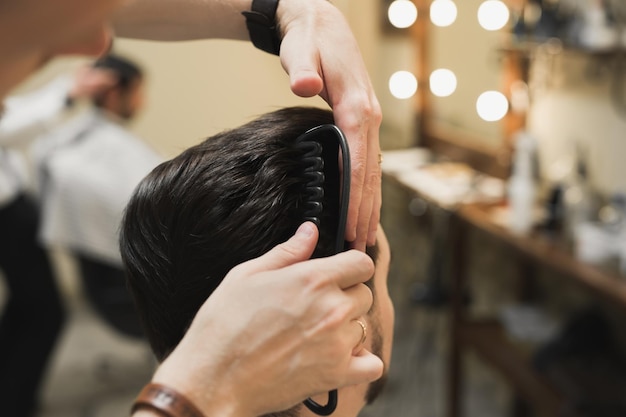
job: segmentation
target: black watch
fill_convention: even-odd
[[[251,41],[257,48],[275,55],[279,55],[281,40],[278,26],[276,20],[276,12],[279,0],[252,0],[251,11],[246,11],[242,12],[246,19],[246,23]]]

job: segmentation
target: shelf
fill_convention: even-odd
[[[626,278],[578,260],[567,247],[553,237],[539,232],[523,235],[514,233],[505,226],[498,214],[501,204],[481,203],[445,205],[421,191],[417,184],[403,179],[402,172],[390,170],[383,164],[383,177],[426,201],[431,205],[447,211],[455,222],[450,232],[450,247],[452,259],[450,290],[451,302],[451,331],[448,385],[448,408],[446,412],[448,417],[459,417],[463,415],[461,382],[462,378],[462,351],[471,350],[483,361],[501,373],[514,390],[516,395],[542,416],[551,417],[558,415],[566,400],[533,367],[528,358],[523,355],[520,348],[510,341],[498,321],[479,321],[469,320],[466,305],[461,301],[464,289],[469,279],[467,269],[469,260],[466,255],[468,233],[474,230],[485,233],[510,250],[514,259],[518,256],[530,260],[533,265],[553,271],[554,275],[563,279],[563,284],[579,285],[603,300],[613,303],[622,309],[626,309]]]
[[[509,341],[501,325],[494,321],[481,321],[479,322],[463,322],[458,328],[460,342],[472,350],[484,361],[500,371],[509,382],[519,396],[533,405],[541,416],[550,417],[558,415],[558,411],[561,407],[562,400],[552,387],[538,374],[534,371],[531,365],[518,351],[516,347]]]
[[[553,55],[566,54],[573,54],[589,56],[599,58],[607,58],[626,54],[626,48],[622,47],[614,47],[603,49],[591,49],[580,46],[565,44],[557,38],[544,41],[518,41],[512,40],[497,50],[505,53],[515,53],[529,56],[539,50],[543,50],[548,53]]]
[[[539,235],[532,235],[524,236],[515,234],[494,222],[489,213],[489,207],[475,205],[465,205],[458,210],[459,217],[473,226],[490,234],[502,242],[515,249],[520,253],[534,260],[540,265],[547,267],[554,271],[564,275],[591,290],[601,297],[613,302],[622,309],[626,309],[626,280],[617,275],[606,272],[597,267],[580,261],[567,251],[552,241]]]
[[[621,277],[617,274],[608,272],[593,265],[580,261],[561,245],[540,234],[520,235],[514,233],[496,222],[491,212],[495,205],[479,204],[467,204],[449,207],[420,192],[418,188],[405,183],[399,180],[400,173],[395,172],[384,172],[384,176],[400,186],[411,191],[430,203],[448,210],[473,227],[487,233],[524,256],[530,258],[539,265],[544,266],[564,276],[575,283],[582,285],[602,298],[612,302],[622,309],[626,309],[626,278]]]

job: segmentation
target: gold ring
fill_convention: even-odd
[[[381,165],[383,161],[383,157],[382,153],[379,153],[378,156],[378,164]]]
[[[359,346],[365,343],[367,336],[367,328],[366,324],[362,321],[358,319],[354,320],[361,326],[362,332],[362,336],[357,346]]]

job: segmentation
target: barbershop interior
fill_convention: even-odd
[[[625,417],[626,411],[626,245],[626,3],[622,0],[333,0],[352,28],[382,109],[380,133],[382,184],[381,225],[389,242],[391,258],[387,284],[395,312],[391,360],[387,365],[387,382],[379,398],[360,412],[362,417]],[[299,98],[290,91],[288,78],[277,57],[258,50],[248,42],[225,40],[162,42],[116,39],[112,51],[134,62],[143,72],[143,100],[121,125],[166,160],[212,135],[241,125],[263,113],[290,106],[329,107],[321,97]],[[37,417],[92,417],[129,415],[129,405],[152,375],[157,363],[144,336],[130,325],[135,313],[102,295],[106,291],[89,284],[88,264],[66,247],[51,245],[48,249],[67,315],[43,379]],[[91,61],[84,58],[56,59],[12,92],[17,96],[40,93],[61,78],[74,76]],[[31,141],[20,148],[37,177]],[[98,207],[82,204],[94,222],[98,222]],[[126,291],[123,282],[107,292]],[[70,111],[80,113],[84,103],[77,103]]]

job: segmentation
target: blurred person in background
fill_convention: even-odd
[[[35,203],[25,192],[25,177],[18,161],[0,147],[0,269],[7,285],[6,301],[0,317],[0,401],[4,402],[2,414],[8,416],[29,416],[36,407],[40,383],[64,321],[65,316],[61,296],[47,254],[38,241],[39,211]]]
[[[27,165],[22,153],[14,148],[24,148],[39,135],[52,130],[69,114],[69,103],[95,96],[111,86],[113,80],[108,72],[91,68],[82,68],[76,74],[59,77],[42,88],[28,94],[11,97],[5,101],[0,129],[0,270],[6,281],[6,301],[0,317],[0,399],[5,403],[3,415],[12,416],[30,415],[37,408],[40,385],[65,319],[63,301],[48,257],[38,238],[40,230],[40,219],[39,208],[30,192],[32,183]]]
[[[142,337],[142,332],[130,297],[125,287],[124,275],[118,244],[118,231],[124,208],[134,188],[145,175],[163,160],[162,156],[141,139],[130,132],[125,125],[142,110],[145,83],[142,69],[130,59],[109,53],[89,66],[95,71],[107,72],[114,82],[90,97],[91,105],[79,115],[40,136],[33,145],[32,154],[37,173],[37,187],[41,211],[40,237],[46,247],[62,248],[77,259],[83,285],[89,300],[101,317],[116,330],[132,337]]]

